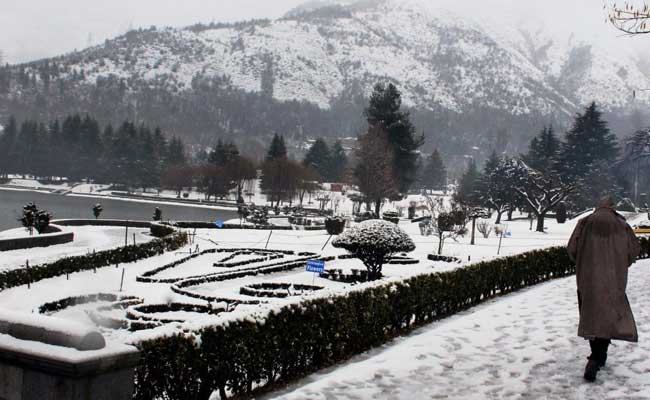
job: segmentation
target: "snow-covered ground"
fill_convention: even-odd
[[[553,281],[500,298],[425,327],[407,336],[355,358],[344,364],[310,376],[280,392],[273,393],[265,398],[278,400],[375,399],[407,399],[412,400],[445,399],[542,399],[547,400],[650,399],[650,291],[650,260],[639,261],[630,271],[628,296],[637,321],[640,343],[615,342],[610,348],[608,363],[594,384],[584,382],[582,376],[589,351],[588,342],[576,336],[578,316],[574,277]]]
[[[123,268],[106,267],[98,270],[82,272],[50,279],[33,284],[30,290],[23,286],[0,292],[0,304],[11,309],[31,312],[43,304],[71,296],[99,293],[117,293]],[[334,248],[328,240],[329,236],[323,231],[300,231],[216,230],[198,229],[195,235],[193,249],[198,245],[201,251],[212,248],[263,248],[301,252],[306,251],[326,256],[347,254],[344,250]],[[438,249],[438,239],[433,236],[422,236],[417,225],[403,219],[398,225],[412,237],[417,249],[407,255],[420,261],[416,265],[384,265],[385,279],[398,279],[419,274],[458,268],[475,261],[497,257],[499,238],[493,235],[487,239],[477,235],[475,246],[469,245],[470,237],[459,238],[458,242],[448,239],[443,249],[443,254],[459,257],[463,263],[431,262],[426,256]],[[23,251],[3,252],[0,268],[22,268],[25,264],[25,256],[34,265],[68,255],[83,254],[90,251],[120,246],[124,239],[124,229],[103,227],[74,227],[76,241],[69,244]],[[123,295],[137,296],[147,303],[179,302],[205,304],[205,302],[174,293],[168,284],[137,282],[135,277],[189,255],[190,245],[177,251],[126,265]],[[352,286],[317,277],[303,269],[294,270],[201,284],[186,288],[195,293],[235,299],[240,299],[239,289],[246,285],[264,283],[314,284],[325,288],[324,292],[339,292]],[[537,248],[565,244],[576,221],[561,225],[552,220],[548,221],[548,233],[531,232],[528,220],[520,219],[507,223],[506,231],[511,233],[502,239],[501,256]],[[216,268],[212,265],[232,253],[210,253],[158,273],[152,278],[177,279],[226,272],[226,268]],[[326,263],[326,270],[339,269],[346,271],[365,268],[358,259],[337,259]],[[90,323],[84,311],[102,303],[72,308],[56,314],[60,317],[79,320]],[[231,269],[255,267],[298,258],[297,256],[287,256],[280,260],[270,260]],[[263,299],[273,308],[294,299]],[[255,312],[258,306],[239,305],[236,313]],[[128,340],[129,332],[122,331],[109,335],[119,341]],[[137,243],[149,239],[145,230],[135,230]],[[232,261],[241,261],[256,257],[248,255],[237,255]],[[218,323],[219,316],[209,318]],[[132,241],[132,229],[128,241]]]
[[[368,367],[373,373],[367,376],[360,374],[354,384],[331,383],[325,374],[322,378],[327,389],[311,389],[311,382],[290,398],[338,398],[338,390],[353,398],[432,398],[436,394],[447,394],[448,398],[502,398],[528,391],[541,399],[557,390],[571,390],[571,377],[580,377],[585,349],[584,343],[574,338],[576,312],[573,298],[574,282],[569,278],[507,297],[427,327],[409,338],[396,341],[398,345],[413,346],[394,352],[404,360],[385,361],[386,367]],[[25,313],[37,312],[40,305],[72,296],[105,293],[139,297],[146,304],[179,302],[203,305],[208,303],[171,291],[172,284],[139,282],[135,279],[147,272],[188,256],[190,248],[211,249],[265,248],[279,250],[307,251],[325,256],[343,255],[346,251],[332,247],[329,236],[322,231],[281,231],[200,229],[187,231],[194,234],[194,245],[116,268],[112,266],[54,278],[0,292],[0,306]],[[314,292],[296,293],[288,298],[262,298],[262,305],[239,305],[234,309],[213,316],[184,310],[157,314],[189,321],[184,325],[170,324],[156,330],[134,333],[124,330],[101,329],[111,343],[128,343],[138,338],[170,333],[180,328],[222,323],[232,318],[261,313],[308,296],[319,296],[353,289],[354,285],[323,279],[300,269],[197,284],[182,289],[198,294],[219,298],[261,300],[239,294],[241,287],[259,283],[313,284],[324,288]],[[427,255],[438,249],[438,239],[433,236],[422,236],[417,225],[403,219],[399,225],[415,241],[416,249],[407,255],[420,261],[413,265],[384,265],[385,280],[401,279],[418,274],[461,268],[471,262],[497,257],[500,238],[493,235],[486,239],[477,234],[476,245],[469,245],[469,236],[445,243],[442,254],[459,257],[463,263],[434,262],[427,260]],[[124,228],[74,227],[76,239],[72,244],[32,250],[2,253],[0,268],[21,268],[27,255],[32,265],[64,256],[122,245],[124,238]],[[532,232],[528,219],[517,219],[501,225],[508,234],[501,239],[501,256],[549,246],[565,245],[577,221],[570,221],[561,225],[552,220],[547,221],[547,233]],[[152,278],[178,279],[227,272],[225,268],[212,266],[230,255],[233,262],[247,260],[256,256],[229,252],[208,253],[156,274]],[[99,302],[58,311],[54,316],[92,325],[86,312],[108,304]],[[326,262],[326,269],[362,269],[363,265],[357,259],[338,259]],[[650,263],[644,262],[634,270],[630,280],[633,290],[641,290],[646,283],[640,275]],[[232,268],[231,271],[300,259],[296,254]],[[650,366],[630,355],[631,368],[642,371]],[[382,353],[372,353],[354,361],[371,363]],[[116,309],[105,314],[125,319],[126,310]],[[138,243],[149,239],[145,230],[136,230]],[[444,382],[457,382],[453,388],[443,389]],[[122,270],[124,274],[123,289],[119,292]],[[647,217],[632,215],[629,222]],[[536,386],[546,374],[550,374],[541,386]],[[466,390],[473,383],[481,389]],[[409,388],[403,389],[396,382],[403,382]],[[617,371],[615,360],[610,368]],[[638,316],[642,325],[644,313]],[[312,391],[323,394],[314,397]]]
[[[78,227],[63,227],[64,232],[74,232],[74,242],[46,247],[40,247],[24,250],[3,251],[0,255],[0,271],[24,267],[27,260],[31,266],[45,263],[69,256],[83,255],[90,252],[104,250],[124,246],[125,236],[125,228],[119,227],[103,227],[82,226]],[[128,235],[128,243],[132,244],[135,236],[136,244],[149,241],[153,238],[149,234],[149,229],[135,228],[129,228]],[[26,235],[26,231],[23,227],[0,232],[0,238],[20,237]]]

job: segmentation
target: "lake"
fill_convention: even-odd
[[[0,231],[21,226],[17,219],[21,216],[23,206],[29,202],[34,202],[41,209],[45,209],[52,213],[55,219],[78,218],[93,218],[92,207],[98,202],[102,204],[103,211],[99,218],[112,219],[151,220],[156,206],[162,210],[164,220],[213,221],[217,219],[226,220],[238,217],[236,210],[220,210],[189,206],[126,201],[107,198],[98,198],[75,196],[69,196],[29,191],[0,190]]]

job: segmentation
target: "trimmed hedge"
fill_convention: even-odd
[[[47,314],[57,312],[70,307],[96,302],[120,302],[125,300],[129,301],[139,299],[134,296],[119,296],[115,294],[107,293],[98,293],[96,294],[92,294],[69,297],[52,302],[45,303],[39,307],[38,312],[41,314]]]
[[[323,289],[323,287],[319,286],[285,283],[260,283],[256,284],[252,284],[244,286],[240,288],[240,294],[248,296],[259,297],[285,298],[291,296],[302,295],[305,291],[312,292]]]
[[[128,263],[162,254],[167,251],[173,251],[187,244],[189,239],[185,233],[178,232],[166,237],[137,245],[131,245],[84,255],[63,258],[53,262],[32,267],[0,272],[0,290],[37,282],[42,280],[72,273],[96,269],[119,263]]]
[[[193,336],[180,335],[142,342],[138,345],[142,351],[142,361],[136,372],[136,389],[134,398],[138,400],[161,398],[172,399],[208,399],[213,391],[218,391],[223,399],[227,393],[241,397],[251,397],[254,392],[273,388],[337,363],[382,344],[419,326],[466,309],[495,296],[507,293],[548,280],[575,274],[575,268],[564,247],[557,247],[479,263],[455,270],[418,276],[396,283],[386,283],[346,293],[335,297],[307,300],[299,304],[286,306],[259,321],[249,318],[198,331],[200,342],[196,342]]]
[[[451,256],[446,256],[434,254],[429,254],[427,257],[428,260],[433,261],[440,261],[450,263],[460,263],[461,261],[459,258]]]

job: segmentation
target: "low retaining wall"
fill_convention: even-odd
[[[17,238],[4,239],[0,239],[0,251],[6,251],[32,248],[39,247],[46,247],[54,245],[69,243],[74,240],[74,232],[62,232],[62,229],[58,226],[54,225],[50,225],[50,233],[40,235],[36,233],[34,236]]]

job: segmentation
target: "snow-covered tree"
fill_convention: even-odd
[[[622,3],[613,2],[609,7],[608,19],[613,26],[623,32],[632,35],[643,34],[650,33],[650,7],[648,2],[630,2],[626,1]],[[609,0],[609,4],[613,1]]]
[[[375,280],[381,278],[383,264],[387,262],[391,256],[397,253],[410,252],[415,249],[415,245],[410,236],[395,224],[382,220],[369,220],[360,223],[344,232],[333,241],[332,245],[337,248],[343,248],[361,260],[367,268],[369,280]]]
[[[382,125],[387,133],[387,141],[392,154],[392,174],[394,178],[397,191],[402,194],[406,193],[416,179],[416,170],[417,150],[424,142],[424,135],[416,136],[415,128],[410,120],[409,113],[401,110],[402,103],[400,91],[391,82],[387,85],[379,82],[375,87],[370,97],[368,106],[365,111],[370,126]]]
[[[479,177],[476,191],[481,205],[494,210],[497,214],[496,224],[501,223],[501,218],[504,213],[512,211],[518,203],[519,194],[513,189],[516,167],[516,161],[506,157],[497,157],[494,152],[486,163],[483,173]]]
[[[557,174],[538,171],[529,166],[524,162],[520,160],[513,165],[514,169],[511,173],[513,174],[515,181],[514,189],[520,194],[534,213],[537,219],[537,224],[536,231],[540,232],[544,232],[544,220],[547,213],[553,209],[575,191],[575,184],[566,184]]]

